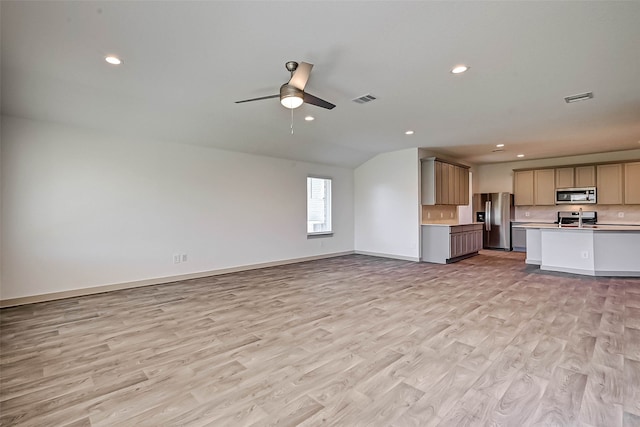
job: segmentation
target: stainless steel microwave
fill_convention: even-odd
[[[596,204],[597,200],[596,195],[596,187],[587,187],[583,188],[568,188],[556,189],[556,204]]]

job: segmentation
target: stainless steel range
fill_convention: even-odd
[[[563,225],[575,225],[579,223],[580,215],[580,211],[558,211],[557,214],[557,219],[556,224]],[[593,225],[597,223],[597,212],[593,211],[582,211],[582,223],[585,224]]]

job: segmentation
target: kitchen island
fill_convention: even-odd
[[[576,226],[564,226],[560,228],[553,224],[526,224],[518,226],[526,230],[527,247],[526,252],[526,263],[540,265],[541,270],[555,271],[594,276],[617,276],[640,277],[640,226],[620,225],[586,225],[581,228]]]

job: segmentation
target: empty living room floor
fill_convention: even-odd
[[[142,425],[157,426],[242,426],[291,425],[384,426],[479,425],[640,426],[640,279],[594,278],[545,273],[524,265],[523,254],[482,251],[480,255],[448,266],[353,255],[10,308],[0,310],[1,343],[0,366],[0,424],[46,426]]]

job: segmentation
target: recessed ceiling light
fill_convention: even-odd
[[[408,130],[404,133],[407,135],[413,135],[414,133],[414,131],[412,130]]]
[[[456,74],[464,73],[466,71],[471,67],[464,65],[456,65],[451,71],[451,73]]]
[[[525,155],[523,154],[517,154],[517,157],[520,158],[525,157]]]
[[[312,116],[306,116],[305,119],[305,121],[313,121],[315,118]]]
[[[107,56],[106,58],[105,56],[105,61],[113,65],[118,65],[122,64],[123,61],[117,57],[115,56]]]
[[[505,144],[497,144],[496,147],[501,148],[505,146]]]

